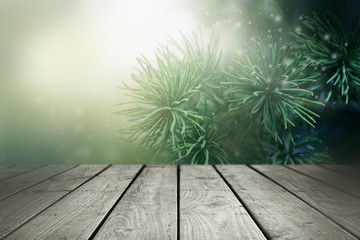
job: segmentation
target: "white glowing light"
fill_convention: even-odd
[[[136,63],[136,58],[141,54],[151,57],[158,44],[169,40],[168,34],[175,38],[180,36],[178,29],[188,33],[198,26],[196,18],[185,11],[181,11],[175,1],[157,0],[107,1],[105,5],[103,0],[81,0],[73,5],[73,10],[66,13],[58,19],[49,18],[47,22],[41,25],[24,39],[18,50],[17,63],[19,78],[30,82],[36,92],[49,92],[49,90],[71,93],[75,95],[83,91],[96,95],[101,89],[119,86],[120,81],[126,81],[130,79],[129,75]],[[118,81],[115,85],[114,78]]]

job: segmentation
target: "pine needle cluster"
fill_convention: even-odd
[[[302,73],[310,66],[307,64],[302,64],[303,55],[300,53],[295,53],[289,44],[282,44],[281,38],[278,43],[271,38],[269,38],[265,45],[264,40],[260,39],[256,42],[255,49],[248,49],[245,55],[238,58],[234,61],[227,74],[229,81],[223,82],[228,88],[225,93],[229,103],[229,112],[234,112],[237,114],[244,114],[248,116],[249,129],[256,127],[261,127],[273,135],[274,139],[281,142],[281,138],[279,132],[283,129],[287,129],[288,125],[295,127],[294,118],[298,117],[314,128],[315,118],[320,116],[310,109],[305,105],[322,105],[319,101],[310,100],[314,93],[306,87],[310,84],[315,81],[314,76],[307,76]]]
[[[195,34],[188,36],[182,34],[182,44],[171,40],[171,45],[158,48],[156,54],[156,60],[153,64],[143,56],[137,59],[140,67],[131,75],[136,85],[132,87],[125,84],[124,88],[133,100],[127,109],[118,113],[128,115],[130,120],[135,123],[125,131],[131,141],[138,141],[140,150],[155,150],[155,157],[164,152],[168,152],[173,158],[173,162],[183,161],[191,157],[191,163],[223,163],[227,162],[225,152],[218,142],[221,138],[211,123],[215,113],[214,104],[217,100],[217,87],[213,82],[219,78],[220,71],[218,71],[219,57],[217,35],[212,35],[207,44]]]
[[[314,12],[312,17],[305,17],[303,24],[305,28],[304,32],[299,31],[294,34],[298,47],[303,50],[308,61],[312,62],[317,71],[321,73],[313,87],[321,96],[326,102],[330,101],[334,102],[338,101],[348,103],[351,99],[355,101],[359,100],[360,74],[360,30],[359,17],[353,20],[348,24],[343,23],[331,11],[326,11],[321,17]]]
[[[204,38],[202,34],[195,33],[188,35],[181,33],[181,41],[170,40],[168,44],[162,45],[156,50],[154,59],[150,60],[143,56],[137,59],[138,66],[132,75],[133,85],[125,84],[123,88],[132,99],[119,114],[126,115],[133,125],[123,131],[128,139],[137,143],[141,151],[154,151],[154,156],[164,156],[169,163],[213,164],[239,163],[239,158],[248,163],[298,164],[323,162],[328,159],[327,155],[317,151],[316,147],[321,140],[303,131],[298,131],[303,124],[315,128],[319,110],[327,102],[343,101],[347,103],[351,100],[356,102],[359,94],[360,78],[360,33],[359,24],[353,24],[353,29],[347,30],[337,17],[330,12],[326,12],[322,18],[315,14],[311,17],[306,17],[303,22],[307,30],[303,32],[290,33],[296,38],[294,42],[285,42],[281,39],[275,39],[270,36],[258,38],[253,46],[245,45],[246,53],[236,57],[224,67],[220,66],[221,52],[219,48],[219,34],[211,34],[209,38]]]

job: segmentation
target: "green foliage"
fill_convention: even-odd
[[[235,157],[240,159],[241,163],[250,164],[304,164],[319,163],[331,160],[329,155],[318,150],[322,141],[313,134],[306,130],[306,126],[301,127],[284,130],[281,133],[281,142],[272,140],[266,141],[259,135],[251,138],[249,144],[245,145]]]
[[[137,72],[137,74],[133,74],[132,78],[138,85],[134,87],[125,86],[131,96],[136,104],[142,105],[133,107],[121,112],[133,117],[130,120],[136,122],[133,127],[128,130],[132,139],[136,140],[141,137],[140,146],[145,150],[154,148],[160,151],[169,139],[176,148],[178,142],[176,133],[180,130],[180,135],[184,134],[186,129],[192,125],[198,125],[201,129],[201,125],[197,122],[205,117],[191,111],[191,107],[187,106],[190,98],[194,96],[198,91],[196,88],[198,80],[196,76],[196,72],[192,71],[189,62],[184,61],[180,64],[172,59],[170,51],[162,50],[158,50],[156,57],[156,67],[151,64],[145,57],[137,59],[141,68]]]
[[[218,130],[208,122],[204,127],[205,131],[195,128],[190,134],[186,135],[186,139],[182,143],[176,150],[182,152],[182,157],[177,160],[178,163],[203,164],[221,164],[228,163],[226,151],[219,144],[225,137],[224,130]]]
[[[296,40],[300,48],[304,50],[306,56],[315,66],[321,73],[313,87],[320,93],[321,97],[328,101],[345,100],[346,105],[350,99],[358,100],[360,81],[360,29],[359,18],[355,19],[350,26],[349,30],[331,11],[326,11],[321,18],[315,12],[312,17],[305,17],[303,23],[305,27],[305,31],[295,33]]]
[[[286,131],[282,133],[282,144],[267,144],[268,153],[266,157],[269,163],[274,164],[302,164],[317,163],[325,161],[331,159],[328,155],[324,153],[316,151],[315,145],[321,143],[321,140],[313,136],[302,137],[298,134],[296,134]]]
[[[269,38],[269,44],[265,45],[263,40],[259,39],[256,43],[254,51],[248,48],[246,54],[233,61],[234,63],[226,74],[229,80],[222,83],[229,87],[225,93],[229,105],[229,113],[244,115],[248,115],[248,130],[257,127],[261,127],[270,133],[277,140],[282,141],[279,132],[283,129],[287,129],[288,125],[295,126],[294,118],[298,117],[313,127],[315,122],[314,117],[320,117],[306,106],[309,104],[321,105],[321,103],[310,99],[313,94],[312,91],[306,88],[308,84],[315,81],[313,76],[304,76],[303,73],[309,66],[302,64],[303,55],[299,53],[294,53],[289,44],[276,43],[272,38]]]
[[[155,155],[164,154],[171,163],[208,164],[219,164],[239,162],[249,163],[297,164],[322,162],[328,159],[328,155],[318,152],[315,148],[320,139],[297,131],[302,124],[315,127],[315,118],[320,117],[314,110],[325,104],[315,100],[313,91],[333,83],[332,87],[346,94],[351,90],[352,83],[358,79],[354,75],[360,65],[356,64],[350,49],[358,49],[354,47],[345,48],[348,57],[338,61],[321,58],[325,53],[319,50],[315,43],[320,44],[317,39],[325,38],[325,32],[319,31],[318,35],[314,36],[298,33],[298,39],[306,39],[306,52],[294,51],[290,43],[285,43],[280,39],[275,40],[271,37],[256,40],[253,48],[245,46],[247,51],[233,60],[225,72],[219,66],[221,54],[219,50],[219,39],[217,34],[212,34],[206,42],[200,34],[185,35],[181,33],[181,41],[171,40],[168,45],[164,45],[157,49],[154,61],[150,61],[143,56],[138,59],[139,67],[132,75],[134,86],[125,85],[125,89],[132,99],[128,108],[118,113],[129,115],[129,119],[134,125],[126,130],[130,140],[137,141],[141,150],[155,150]],[[314,72],[313,66],[341,69],[324,82],[320,80],[326,75]],[[311,26],[311,18],[307,18],[306,23]],[[319,19],[315,22],[324,28]],[[355,46],[356,44],[349,41],[349,46]],[[338,46],[329,42],[329,46]],[[333,90],[328,95],[329,99]],[[334,38],[331,34],[330,39]]]
[[[222,150],[219,144],[215,142],[220,139],[209,124],[210,118],[207,114],[208,110],[208,100],[205,96],[211,92],[211,96],[216,100],[216,91],[209,90],[217,87],[211,84],[218,78],[217,68],[220,56],[217,49],[218,43],[215,35],[212,36],[210,43],[206,45],[195,36],[191,37],[183,36],[183,45],[174,41],[170,47],[164,46],[157,50],[155,65],[144,57],[137,59],[140,66],[132,76],[136,85],[132,87],[125,85],[125,89],[133,100],[129,108],[118,113],[128,115],[134,126],[125,130],[130,140],[139,141],[140,150],[156,150],[155,156],[162,152],[176,153],[179,160],[189,157],[190,153],[196,154],[200,159],[194,161],[204,163],[217,162],[221,163],[226,161]],[[202,155],[205,161],[201,160]],[[199,107],[199,102],[203,103]],[[210,111],[212,116],[214,112]],[[206,123],[206,127],[202,126]]]
[[[206,114],[211,111],[211,113],[217,110],[225,105],[222,95],[222,90],[218,84],[220,81],[223,75],[219,68],[219,64],[221,57],[221,53],[219,50],[219,35],[214,32],[212,32],[207,42],[204,40],[203,35],[200,30],[200,35],[194,32],[190,35],[186,35],[180,32],[181,36],[181,42],[178,42],[171,38],[171,51],[172,49],[174,59],[176,59],[177,63],[181,65],[183,60],[186,59],[191,62],[191,71],[196,72],[196,76],[198,77],[198,83],[197,88],[199,91],[197,95],[194,99],[195,107],[197,110]],[[174,53],[180,53],[177,55]]]

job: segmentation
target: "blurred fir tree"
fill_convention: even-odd
[[[330,100],[336,102],[343,102],[348,103],[350,99],[354,103],[358,102],[360,91],[360,30],[359,17],[355,18],[351,24],[345,26],[331,11],[326,11],[322,17],[315,13],[310,17],[305,17],[303,24],[306,31],[298,31],[294,33],[295,39],[299,46],[304,52],[309,62],[313,63],[316,71],[320,73],[313,87],[319,94],[321,99],[327,102]]]
[[[302,64],[303,55],[300,53],[294,53],[289,44],[283,43],[281,39],[277,42],[270,38],[265,41],[259,39],[256,44],[254,50],[249,48],[246,54],[234,60],[234,64],[230,67],[230,71],[225,73],[229,80],[222,83],[227,87],[225,95],[229,103],[229,113],[233,113],[248,116],[248,129],[255,128],[266,131],[272,135],[276,141],[282,141],[279,132],[283,129],[287,129],[289,125],[295,128],[294,118],[298,117],[313,127],[315,122],[314,117],[319,117],[316,113],[312,111],[306,106],[307,104],[322,105],[321,103],[310,99],[314,93],[305,87],[310,83],[315,81],[313,75],[304,75],[303,73],[310,66]]]
[[[323,18],[315,14],[311,17],[300,15],[297,20],[302,20],[308,31],[296,31],[295,25],[265,37],[269,32],[264,25],[257,39],[248,39],[245,52],[233,58],[232,63],[228,63],[229,55],[225,55],[225,60],[220,65],[221,55],[218,33],[204,39],[202,34],[183,35],[180,41],[171,40],[169,44],[160,46],[156,53],[156,61],[149,61],[144,56],[138,59],[139,67],[132,76],[136,86],[123,86],[133,100],[130,107],[118,113],[129,115],[134,127],[125,130],[131,140],[138,141],[140,150],[155,150],[155,156],[162,155],[172,163],[207,164],[242,163],[297,164],[326,162],[330,159],[318,138],[316,121],[326,110],[323,103],[332,98],[341,99],[346,103],[351,99],[358,103],[359,62],[358,34],[359,22],[352,23],[353,29],[348,31],[334,14],[326,12]],[[293,1],[240,1],[245,7],[254,4],[253,10],[269,5],[271,10],[284,9],[279,11],[286,19],[290,11],[284,5],[290,6]],[[273,18],[270,14],[258,17],[258,21],[265,21],[268,17]],[[304,130],[304,123],[312,128],[316,126],[315,131]],[[295,32],[297,39],[295,43],[288,32]],[[335,59],[331,56],[335,51],[341,54]],[[324,74],[323,68],[329,69],[329,73]]]
[[[135,105],[118,113],[128,115],[134,123],[133,127],[125,130],[131,141],[139,140],[140,150],[156,150],[155,157],[162,153],[167,153],[173,156],[172,162],[179,162],[189,158],[191,163],[223,163],[227,162],[225,151],[220,145],[223,130],[217,130],[215,121],[217,112],[224,104],[218,83],[222,75],[219,68],[220,54],[218,50],[218,35],[212,34],[209,41],[205,42],[200,35],[194,34],[187,36],[182,34],[182,42],[171,41],[170,45],[161,46],[156,52],[156,63],[152,64],[144,57],[137,59],[140,67],[131,77],[136,83],[135,87],[123,86],[135,101],[130,103]]]

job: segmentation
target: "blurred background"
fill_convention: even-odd
[[[124,141],[118,131],[127,126],[125,117],[112,114],[121,108],[115,104],[124,102],[127,96],[118,88],[124,82],[131,82],[130,75],[139,55],[152,56],[157,45],[168,41],[169,35],[176,39],[179,34],[178,30],[189,32],[200,28],[206,31],[214,29],[219,31],[224,59],[235,54],[240,54],[243,50],[241,42],[250,42],[260,36],[268,33],[281,35],[290,30],[299,30],[301,18],[315,11],[320,13],[328,8],[339,15],[353,14],[359,7],[359,1],[353,0],[332,1],[288,0],[240,0],[236,1],[218,0],[73,0],[0,0],[0,163],[149,163],[150,155],[135,153],[132,145]],[[351,162],[358,161],[357,149],[360,144],[360,118],[359,109],[351,107],[324,111],[318,125],[324,144],[336,162]]]

